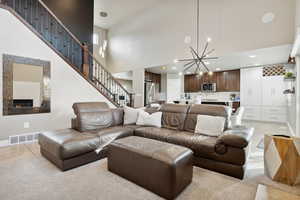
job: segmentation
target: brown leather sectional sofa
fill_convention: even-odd
[[[244,175],[249,145],[248,144],[253,133],[253,128],[244,128],[240,127],[230,128],[230,118],[231,112],[229,108],[224,106],[202,105],[183,105],[165,104],[159,109],[162,113],[162,128],[148,127],[143,127],[135,125],[123,125],[123,117],[124,113],[122,108],[110,109],[106,103],[98,102],[94,103],[75,103],[73,107],[76,118],[72,120],[72,124],[73,128],[59,131],[46,132],[40,135],[39,142],[42,154],[62,170],[66,170],[106,157],[110,142],[115,140],[133,135],[158,140],[183,146],[190,148],[194,153],[194,165],[242,179]],[[211,137],[194,133],[198,114],[206,115],[221,116],[226,117],[226,130],[220,137]],[[98,154],[94,151],[99,147],[103,147],[102,151]],[[153,113],[159,110],[146,110]]]

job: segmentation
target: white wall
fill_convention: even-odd
[[[136,69],[138,70],[133,70],[133,91],[135,95],[134,96],[134,107],[143,107],[144,105],[144,88],[145,74],[145,70],[143,69]]]
[[[160,66],[171,62],[177,58],[181,58],[190,57],[189,45],[195,46],[196,38],[196,32],[195,28],[196,18],[196,1],[192,0],[164,0],[145,10],[144,11],[120,24],[113,26],[108,33],[109,42],[108,63],[110,70],[114,72],[127,71],[132,69],[156,66]],[[201,47],[202,49],[207,36],[212,38],[211,48],[216,48],[216,56],[228,55],[234,52],[238,52],[293,43],[294,31],[295,0],[263,0],[263,4],[261,0],[236,0],[216,1],[200,0],[200,31]],[[267,12],[273,12],[276,16],[273,23],[267,24],[262,23],[261,17]],[[184,43],[185,36],[191,36],[192,40],[190,44]]]
[[[2,67],[0,67],[0,89],[1,87],[0,97],[1,101],[0,106],[0,124],[1,130],[0,135],[0,139],[5,139],[12,135],[47,130],[51,130],[69,128],[71,124],[70,120],[73,116],[72,104],[75,102],[90,101],[107,101],[104,97],[67,64],[53,51],[27,28],[6,10],[0,9],[0,23],[3,28],[0,32],[0,66],[2,66],[2,54],[9,54],[37,59],[46,60],[51,62],[51,78],[50,82],[51,86],[51,113],[47,114],[24,115],[12,116],[3,116],[2,112],[3,108],[2,99],[2,76],[3,78]],[[24,130],[24,122],[30,122],[30,128]],[[108,104],[112,107],[114,105]]]
[[[105,52],[104,56],[103,58],[101,54],[100,56],[100,48],[103,47],[105,40],[107,43],[107,30],[99,27],[98,26],[94,26],[94,33],[98,34],[99,40],[97,45],[94,44],[93,47],[93,54],[100,63],[106,67],[107,50],[107,48]]]

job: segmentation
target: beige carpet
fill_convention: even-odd
[[[0,199],[3,200],[103,200],[150,200],[162,199],[160,197],[120,177],[107,171],[107,164],[106,159],[89,164],[63,173],[50,163],[39,154],[39,148],[37,144],[28,144],[26,145],[19,145],[10,147],[0,148]],[[243,181],[223,175],[199,168],[195,167],[194,172],[193,182],[178,198],[179,200],[183,199],[188,200],[233,200],[237,199],[242,200],[254,200],[257,184],[259,181],[282,189],[282,184],[275,184],[263,176],[254,177]],[[283,189],[291,192],[300,194],[300,187],[295,187],[283,186]]]

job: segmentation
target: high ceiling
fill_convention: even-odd
[[[111,28],[112,26],[127,20],[136,15],[137,15],[144,10],[150,7],[154,4],[159,2],[159,0],[94,0],[94,24],[100,27],[107,29]],[[100,16],[100,12],[107,12],[108,16],[104,18]]]
[[[284,63],[287,63],[289,55],[291,51],[292,45],[284,45],[270,48],[259,49],[257,50],[237,53],[220,57],[217,60],[207,63],[208,68],[212,71],[237,69],[241,68],[259,66],[264,65]],[[167,73],[175,73],[182,72],[184,68],[181,63],[171,63],[161,66],[153,67],[145,69],[150,72],[162,74]],[[188,71],[194,74],[195,67]]]
[[[173,59],[179,59],[191,56],[188,48],[191,46],[195,47],[196,41],[196,0],[95,0],[95,25],[108,29],[109,51],[107,58],[107,64],[109,65],[111,72],[116,72],[129,71],[133,69],[172,64]],[[200,49],[203,49],[207,37],[213,38],[210,47],[217,50],[211,56],[219,56],[222,60],[220,66],[232,66],[230,67],[270,63],[286,60],[290,50],[283,47],[279,50],[275,47],[293,44],[295,33],[295,0],[200,0]],[[249,61],[244,57],[244,52],[259,51],[259,49],[272,49],[272,51],[265,50],[267,55]],[[108,16],[105,18],[99,16],[99,12],[107,12]],[[215,69],[220,64],[214,63]],[[238,60],[242,60],[241,64]]]

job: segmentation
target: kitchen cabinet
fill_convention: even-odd
[[[184,78],[184,91],[187,93],[195,92],[199,92],[201,88],[201,77],[200,79],[194,74],[192,75],[185,75]]]
[[[231,71],[217,72],[213,73],[213,75],[208,75],[208,73],[204,73],[199,79],[196,74],[190,75],[185,75],[184,80],[184,88],[186,93],[193,92],[197,92],[201,91],[201,85],[204,83],[216,83],[217,87],[217,92],[229,92],[240,91],[240,70],[229,70]]]
[[[261,88],[262,84],[262,68],[248,68],[246,69],[242,69],[241,72],[241,86],[240,97],[242,101],[241,102],[242,106],[261,106],[262,96]]]
[[[283,92],[285,87],[284,83],[283,76],[269,76],[263,77],[263,70],[261,66],[257,68],[250,68],[241,70],[241,90],[240,94],[241,102],[241,106],[245,107],[244,119],[253,120],[257,120],[273,122],[286,122],[287,118],[286,98]]]
[[[214,73],[216,74],[217,92],[229,92],[240,91],[240,70],[229,70],[231,71],[226,71]]]

